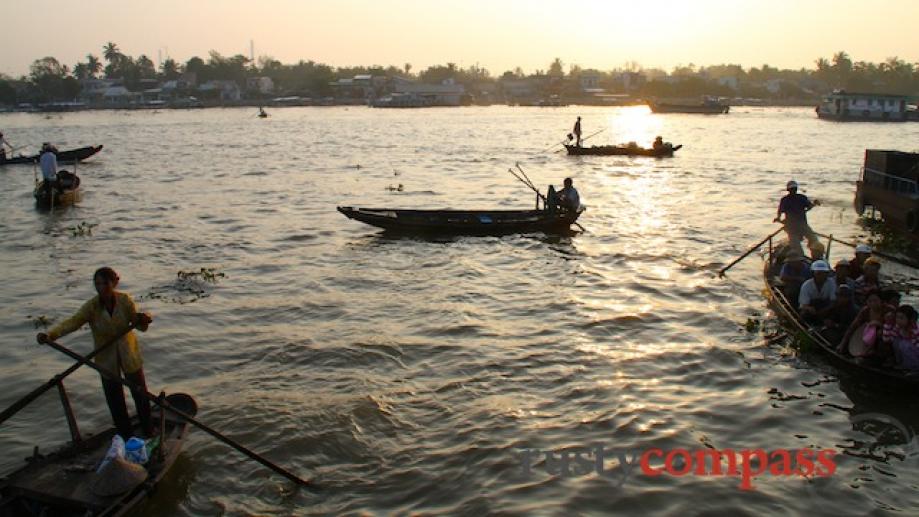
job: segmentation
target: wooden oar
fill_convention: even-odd
[[[735,265],[754,252],[758,249],[770,239],[779,233],[784,230],[784,226],[772,233],[752,247],[746,252],[726,266],[719,271],[719,277],[723,277],[726,271]]]
[[[233,440],[171,405],[167,400],[158,397],[143,389],[144,396],[153,403],[176,414],[195,426],[245,455],[277,473],[302,486],[312,486],[309,480],[305,480]],[[49,340],[45,344],[98,371],[103,377],[121,384],[133,390],[139,390],[134,384],[90,362],[86,358],[55,342]]]
[[[0,413],[0,425],[29,404],[45,392],[59,384],[65,378],[81,367],[83,363],[78,362],[54,377],[22,398]],[[100,347],[95,349],[86,356],[86,360],[91,359],[118,341],[128,333],[135,329],[134,325],[129,325],[127,329]]]
[[[883,252],[872,250],[872,254],[891,261],[899,263],[906,266],[919,269],[919,264],[906,259],[883,253]],[[827,239],[831,243],[834,241],[853,248],[857,247],[857,244],[841,240],[834,237],[815,232],[816,235]]]

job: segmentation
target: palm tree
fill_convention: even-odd
[[[89,71],[87,65],[83,63],[77,63],[73,69],[73,76],[80,80],[86,79],[89,75]]]
[[[87,59],[86,64],[88,75],[93,78],[102,70],[102,65],[98,57],[97,57],[92,54],[87,54],[86,59]]]
[[[103,55],[106,60],[111,64],[113,64],[120,59],[122,55],[116,44],[112,42],[108,42],[103,48]]]

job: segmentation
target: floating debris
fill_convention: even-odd
[[[35,329],[41,328],[46,329],[52,324],[54,320],[50,318],[45,315],[41,315],[36,317],[29,315],[26,318],[32,320]]]
[[[403,184],[399,183],[397,187],[390,185],[385,189],[391,192],[396,191],[401,192],[405,189],[404,188]]]
[[[202,268],[197,271],[187,271],[181,270],[177,272],[176,280],[171,284],[155,287],[138,299],[143,300],[158,300],[181,304],[192,303],[200,299],[210,296],[210,292],[220,279],[226,278],[226,274],[214,268]]]
[[[72,237],[92,236],[92,229],[98,225],[98,223],[94,224],[84,221],[76,226],[72,227],[68,227]]]

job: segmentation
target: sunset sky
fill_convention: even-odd
[[[50,54],[71,66],[90,52],[101,56],[102,45],[112,40],[128,55],[145,54],[156,62],[160,52],[183,62],[193,55],[205,56],[211,48],[225,55],[249,54],[249,41],[254,39],[256,55],[269,55],[286,63],[306,58],[338,66],[365,64],[402,65],[410,62],[416,72],[431,64],[454,62],[465,67],[478,62],[496,76],[519,65],[527,72],[546,68],[553,57],[588,68],[610,69],[634,60],[647,67],[671,69],[674,65],[736,63],[751,67],[764,63],[785,68],[812,67],[815,59],[844,49],[856,60],[880,61],[894,55],[912,62],[919,61],[919,0],[812,0],[805,2],[791,0],[593,1],[567,2],[535,0],[247,0],[156,0],[148,3],[129,0],[5,0],[3,8],[4,29],[0,34],[0,72],[16,76],[24,74],[33,60]]]

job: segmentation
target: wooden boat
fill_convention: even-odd
[[[103,145],[85,147],[64,151],[60,151],[56,153],[57,159],[60,165],[72,163],[78,161],[83,161],[91,157],[103,149]],[[37,155],[9,157],[4,160],[0,160],[0,165],[10,165],[38,163],[41,154],[35,154]]]
[[[536,210],[488,210],[474,211],[452,210],[413,210],[378,208],[337,207],[337,210],[349,218],[390,231],[398,232],[473,235],[499,235],[540,232],[549,233],[563,233],[570,230],[570,226],[576,222],[583,210],[577,212]]]
[[[160,422],[159,446],[152,451],[147,466],[147,480],[121,494],[107,497],[97,495],[92,488],[99,477],[95,472],[96,466],[105,455],[116,432],[113,428],[81,440],[77,432],[74,442],[48,455],[40,454],[37,447],[32,457],[27,459],[27,464],[0,481],[0,517],[16,517],[33,515],[54,516],[122,516],[141,503],[166,475],[180,453],[188,432],[188,422],[169,411],[164,415],[155,409],[153,422]],[[191,416],[197,414],[197,402],[187,394],[175,393],[165,398],[175,408]]]
[[[877,367],[861,364],[848,354],[837,352],[836,343],[832,343],[822,334],[818,328],[806,322],[799,316],[794,304],[789,301],[782,290],[778,276],[781,267],[776,258],[779,254],[779,248],[773,248],[770,238],[769,251],[765,257],[763,275],[769,304],[785,325],[797,335],[803,337],[841,370],[849,373],[855,379],[875,389],[882,389],[901,392],[906,391],[919,394],[919,375],[882,367]]]
[[[66,182],[66,186],[61,190],[54,189],[53,194],[53,202],[44,187],[44,181],[38,182],[33,191],[33,195],[39,208],[50,209],[48,208],[72,205],[82,199],[82,190],[80,187],[80,177],[61,170],[59,174],[59,182]]]
[[[705,102],[697,104],[681,104],[673,103],[653,102],[649,101],[648,104],[652,112],[657,113],[673,113],[696,114],[726,114],[730,111],[730,106],[715,102]]]
[[[611,156],[609,155],[623,156],[672,157],[674,153],[682,147],[682,145],[672,146],[665,146],[658,148],[644,148],[639,146],[625,145],[611,145],[601,146],[581,147],[566,144],[567,153],[572,156],[591,155]]]

